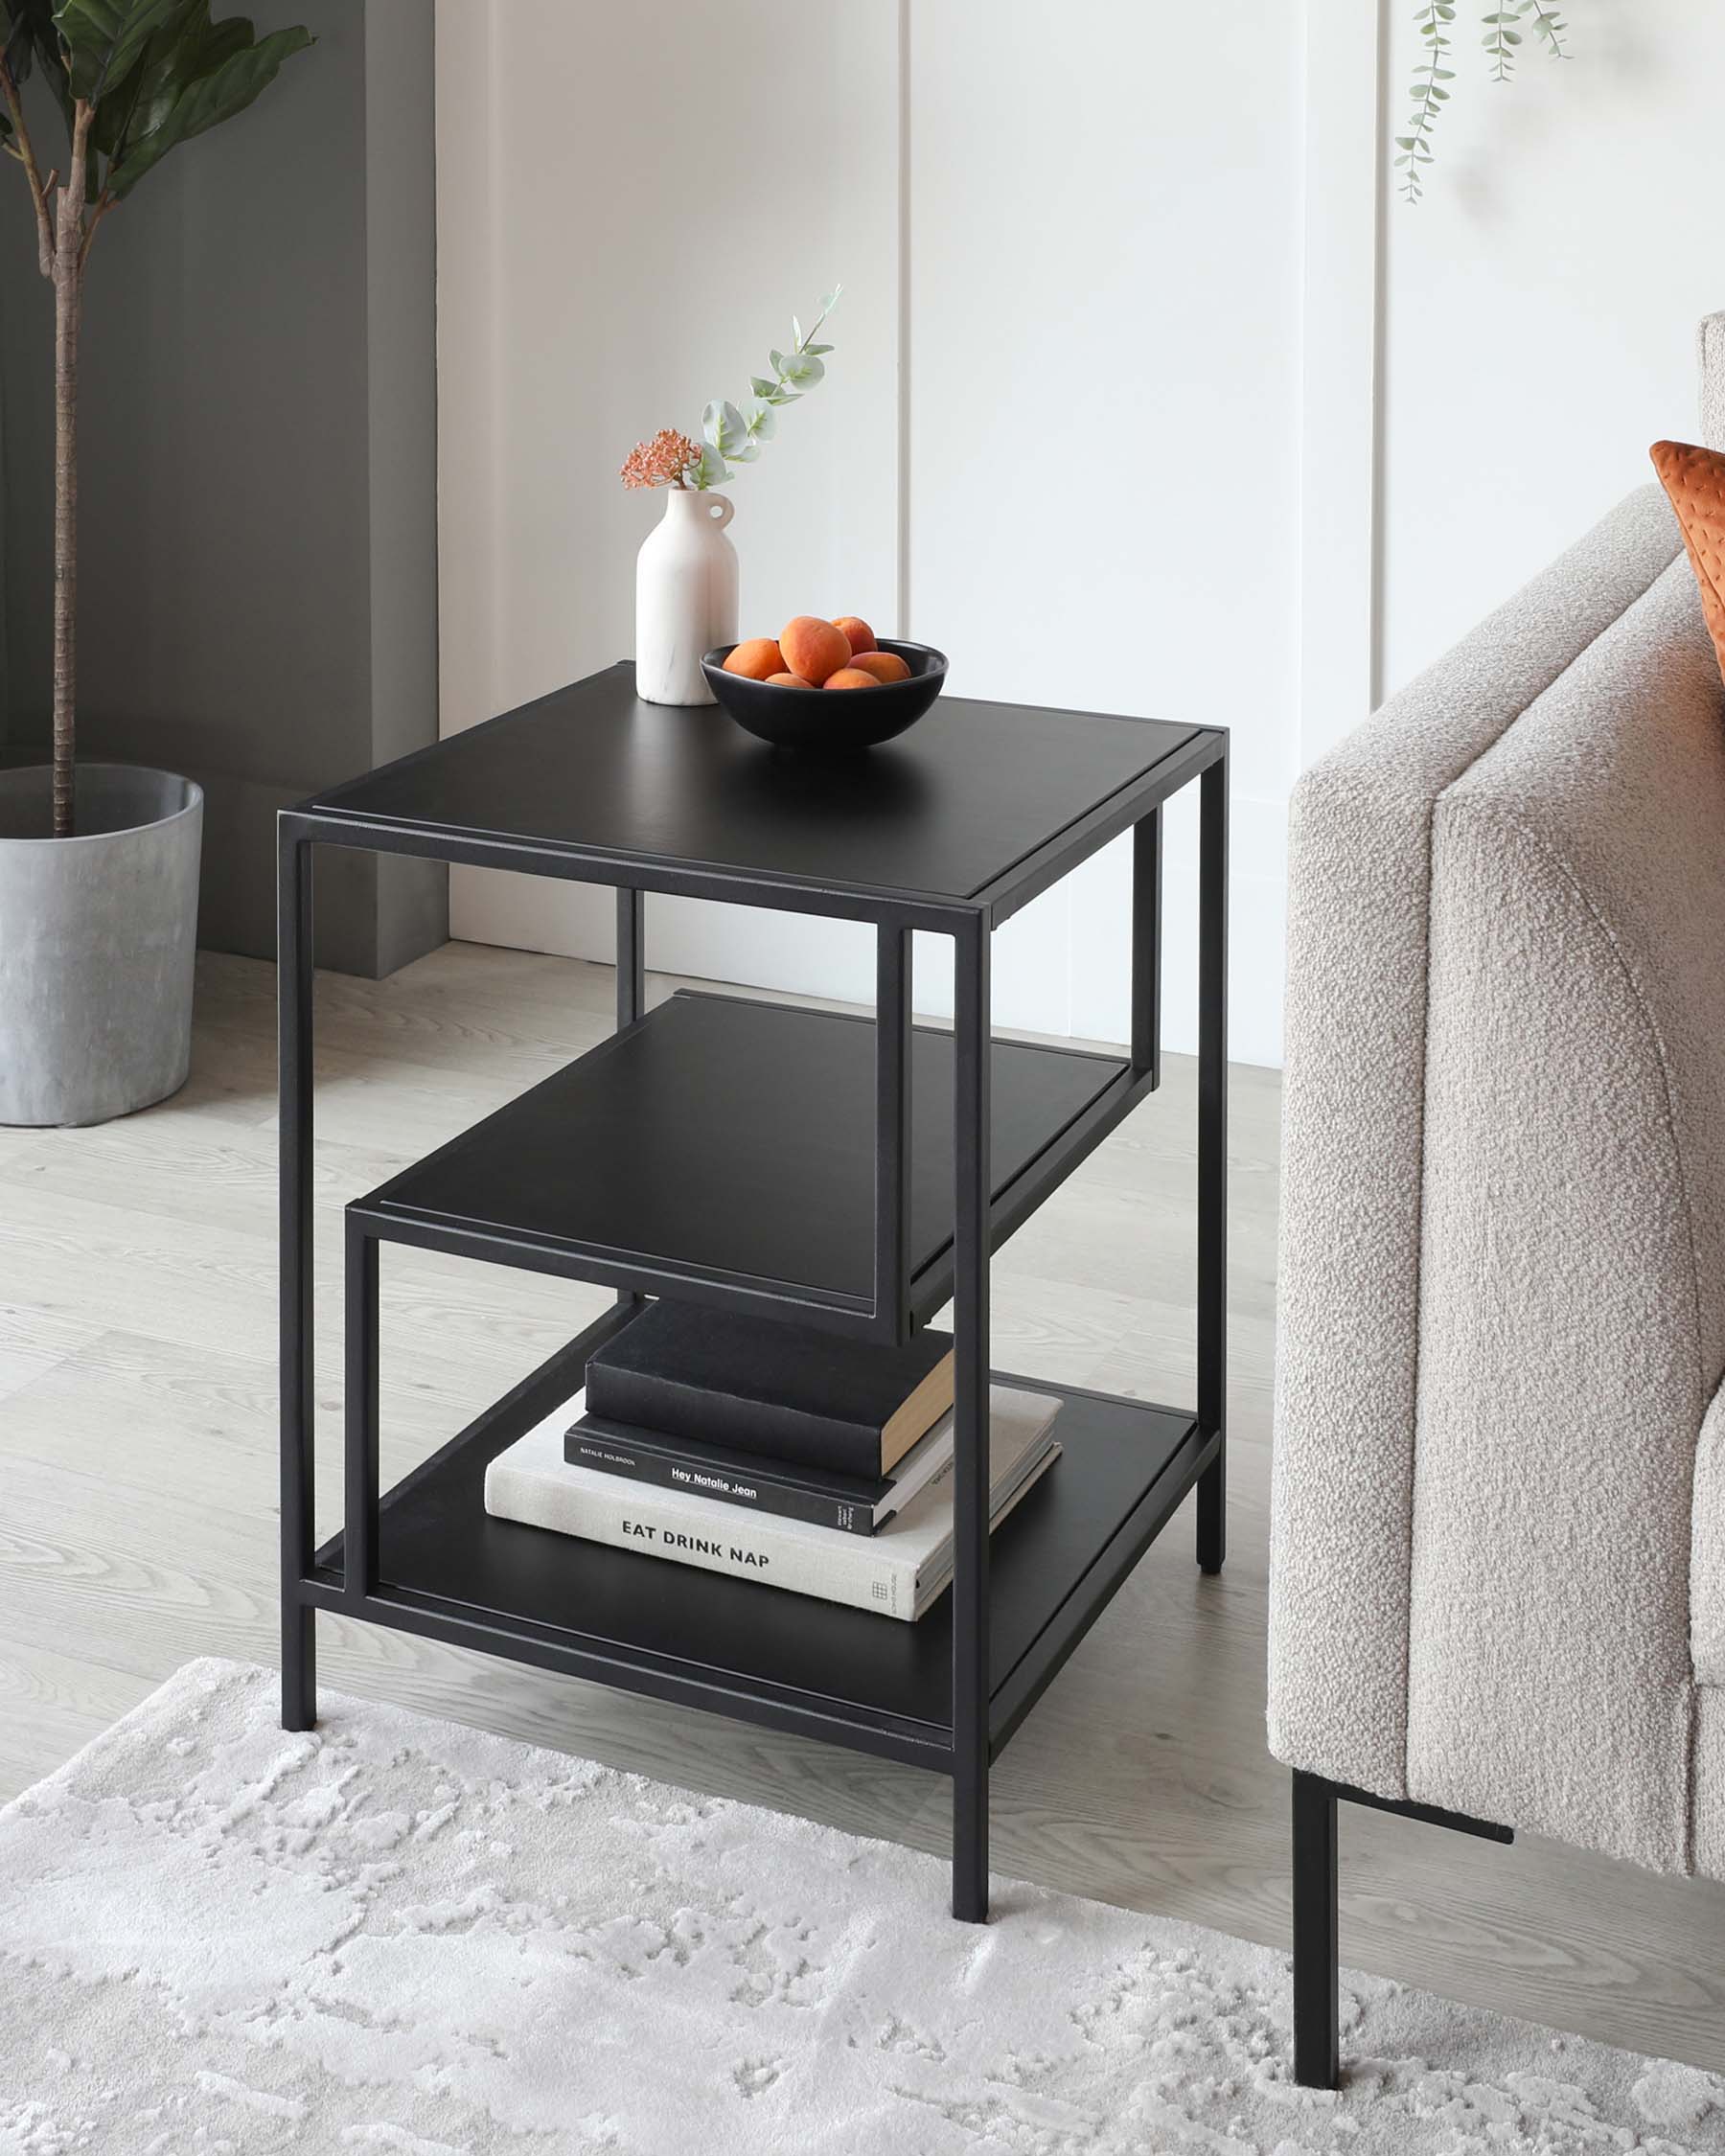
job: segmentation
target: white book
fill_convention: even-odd
[[[909,1621],[923,1616],[952,1582],[954,1462],[951,1457],[915,1498],[870,1538],[780,1517],[748,1512],[727,1502],[635,1482],[570,1464],[564,1457],[564,1434],[584,1405],[580,1397],[564,1403],[490,1462],[484,1497],[489,1514],[610,1546],[748,1579]],[[1049,1432],[1060,1406],[1058,1399],[997,1386],[990,1388],[992,1529],[1059,1455]]]

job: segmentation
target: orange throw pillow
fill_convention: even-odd
[[[1676,512],[1699,588],[1706,621],[1725,676],[1725,455],[1707,448],[1662,441],[1649,451],[1655,470]]]

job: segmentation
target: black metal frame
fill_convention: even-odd
[[[1293,1868],[1293,1951],[1295,2076],[1301,2086],[1333,2090],[1340,2082],[1339,1807],[1345,1801],[1505,1845],[1513,1842],[1512,1829],[1410,1800],[1398,1800],[1297,1770],[1292,1777]]]
[[[946,1770],[954,1779],[954,1915],[978,1922],[988,1915],[988,1768],[1008,1735],[1186,1493],[1197,1486],[1197,1555],[1205,1572],[1219,1571],[1225,1555],[1228,735],[1203,730],[966,901],[820,883],[546,841],[448,834],[313,804],[279,818],[280,936],[283,1726],[297,1731],[315,1721],[315,1612],[323,1609]],[[901,1341],[948,1277],[908,1277],[911,935],[918,929],[950,935],[954,945],[954,1233],[949,1268],[955,1335],[955,1531],[951,1743],[814,1710],[806,1699],[703,1684],[575,1634],[555,1637],[497,1611],[457,1610],[380,1579],[378,1266],[380,1239],[421,1242],[616,1286],[624,1307],[654,1292],[691,1292],[685,1275],[649,1260],[559,1259],[474,1235],[414,1232],[360,1204],[348,1208],[346,1239],[346,1524],[338,1570],[313,1548],[312,1231],[312,849],[324,845],[413,855],[614,885],[617,892],[617,1028],[645,1018],[643,894],[651,890],[869,922],[878,932],[873,1306],[806,1306],[791,1294],[764,1298],[796,1317]],[[1123,1522],[1035,1665],[1009,1674],[1001,1699],[991,1688],[986,1465],[991,1240],[1032,1212],[1081,1155],[1070,1148],[1046,1177],[1028,1176],[1006,1218],[990,1197],[990,961],[993,929],[1114,837],[1134,830],[1131,1061],[1077,1136],[1086,1151],[1161,1079],[1162,805],[1194,778],[1200,782],[1200,1055],[1198,1148],[1197,1413],[1189,1439],[1162,1479]],[[588,1348],[620,1319],[616,1313],[563,1348],[491,1412],[533,1419],[570,1392]],[[741,1278],[719,1285],[738,1296],[759,1292]]]

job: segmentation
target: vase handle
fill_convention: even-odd
[[[733,518],[735,504],[729,497],[714,493],[708,496],[705,505],[707,519],[714,530],[723,531]],[[722,511],[721,515],[713,515],[712,511]]]

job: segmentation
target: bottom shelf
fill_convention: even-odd
[[[341,1537],[320,1550],[307,1597],[315,1604],[611,1684],[940,1768],[952,1752],[952,1593],[917,1624],[906,1623],[489,1517],[482,1490],[489,1460],[579,1387],[586,1359],[622,1314],[591,1329],[381,1499],[378,1590],[359,1604],[343,1595]],[[1005,1375],[1000,1381],[1061,1397],[1061,1457],[996,1533],[991,1555],[991,1738],[998,1751],[1189,1490],[1218,1444],[1187,1412]]]

